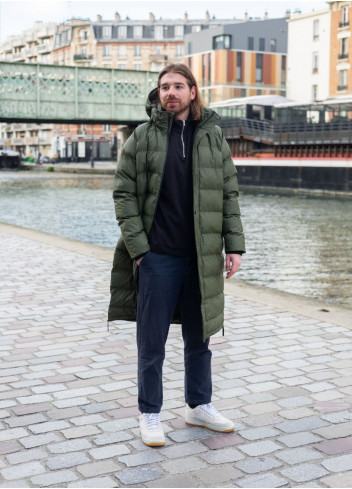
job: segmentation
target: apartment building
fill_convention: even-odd
[[[233,98],[257,95],[286,94],[287,19],[257,19],[253,20],[246,18],[244,21],[218,26],[211,29],[185,35],[185,61],[190,67],[195,75],[206,104]]]
[[[329,95],[330,65],[330,54],[332,47],[330,34],[331,24],[331,19],[330,8],[321,11],[304,14],[297,13],[290,18],[288,22],[288,56],[287,79],[287,97],[294,100],[302,102],[308,102],[322,100],[326,99]]]
[[[330,72],[329,97],[340,97],[352,94],[352,79],[351,58],[352,48],[351,25],[352,1],[335,1],[330,3],[331,27],[330,46],[331,44],[330,57]]]
[[[14,39],[7,40],[0,45],[0,59],[7,61],[16,61],[32,63],[43,63],[73,66],[136,70],[160,71],[165,65],[175,61],[182,61],[184,53],[184,36],[189,33],[198,32],[219,26],[234,23],[232,19],[219,19],[211,18],[208,11],[203,19],[189,19],[186,13],[182,19],[159,19],[151,12],[147,20],[122,19],[117,12],[113,20],[104,20],[99,14],[95,21],[84,19],[74,19],[57,25],[37,23],[30,32],[25,31]],[[5,130],[7,144],[25,155],[29,154],[42,155],[77,161],[87,160],[91,158],[106,159],[110,148],[111,158],[115,157],[116,147],[122,145],[124,134],[117,126],[97,124],[93,127],[82,124],[78,125],[58,124],[54,125],[16,124],[7,124]],[[51,144],[44,144],[43,128],[51,133]],[[44,36],[44,32],[50,32],[50,37]]]

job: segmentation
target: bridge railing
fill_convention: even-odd
[[[72,122],[139,122],[147,119],[144,107],[149,92],[156,86],[158,74],[154,72],[127,70],[118,70],[99,68],[92,68],[5,62],[0,62],[0,120],[32,120]]]

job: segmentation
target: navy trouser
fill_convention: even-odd
[[[200,294],[196,258],[170,256],[149,251],[144,257],[139,266],[139,283],[137,317],[138,377],[138,404],[140,412],[151,413],[159,413],[163,402],[162,373],[163,362],[165,357],[165,347],[170,325],[176,306],[178,305],[181,317],[184,346],[185,382],[185,399],[187,404],[205,404],[211,402],[212,389],[211,372],[211,352],[209,348],[209,338],[204,342],[202,336],[202,321],[200,305]]]

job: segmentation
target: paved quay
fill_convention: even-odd
[[[212,338],[213,362],[214,405],[225,415],[235,420],[236,432],[224,435],[185,425],[183,418],[183,349],[179,326],[171,326],[164,371],[164,403],[162,418],[166,433],[166,447],[149,449],[140,442],[137,418],[135,324],[116,321],[107,332],[106,323],[112,250],[0,223],[0,355],[0,487],[352,487],[352,315],[349,309],[253,286],[234,280],[226,283],[226,311],[225,338],[219,334]]]

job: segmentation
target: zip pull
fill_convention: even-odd
[[[184,128],[185,130],[186,121],[182,121],[183,125],[181,135],[181,139],[183,151],[183,158],[185,158],[186,157],[185,152],[185,146],[183,136]]]

